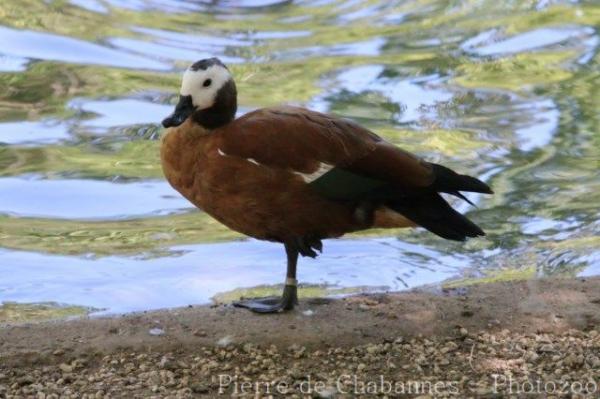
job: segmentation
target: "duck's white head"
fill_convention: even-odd
[[[218,58],[202,59],[194,63],[184,72],[180,92],[180,98],[173,114],[162,121],[163,127],[172,127],[181,125],[188,117],[192,116],[195,122],[209,129],[215,128],[223,125],[234,119],[237,108],[237,92],[233,78],[228,69]]]

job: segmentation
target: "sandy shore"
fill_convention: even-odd
[[[600,278],[584,279],[549,279],[476,285],[471,287],[441,291],[420,289],[409,292],[356,296],[335,300],[304,300],[296,311],[284,314],[261,316],[228,306],[183,308],[114,317],[0,327],[0,397],[201,397],[236,396],[253,397],[289,395],[299,397],[505,397],[509,394],[527,394],[531,397],[600,397]]]

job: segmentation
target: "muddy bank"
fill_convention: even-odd
[[[461,394],[493,394],[493,374],[545,381],[572,381],[592,389],[600,374],[600,339],[596,330],[600,324],[600,278],[583,279],[549,279],[487,284],[443,291],[427,290],[351,297],[335,300],[304,300],[295,312],[261,317],[229,306],[183,308],[114,317],[0,327],[0,390],[0,397],[11,393],[57,395],[86,392],[97,397],[124,395],[125,389],[132,396],[212,396],[218,394],[220,378],[233,378],[227,389],[234,389],[234,381],[283,381],[292,388],[310,378],[322,381],[331,396],[345,396],[336,384],[336,376],[360,374],[365,382],[379,378],[380,384],[410,380],[455,381]],[[445,392],[432,395],[453,395],[445,384]],[[304,394],[293,390],[287,393]]]

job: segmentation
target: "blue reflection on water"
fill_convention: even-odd
[[[213,295],[239,288],[281,284],[285,274],[285,254],[280,244],[250,240],[216,244],[180,246],[170,249],[172,256],[153,258],[113,256],[96,259],[81,257],[61,256],[19,251],[0,250],[0,298],[5,301],[29,302],[52,301],[102,308],[111,313],[125,312],[208,303]],[[389,238],[369,240],[326,240],[324,253],[316,260],[303,258],[299,264],[299,278],[302,284],[323,284],[339,287],[384,287],[395,290],[436,283],[456,275],[469,265],[469,257],[448,256],[431,249]],[[20,273],[12,272],[16,266]]]
[[[61,141],[70,138],[67,125],[57,121],[46,120],[48,121],[36,122],[27,121],[0,123],[0,143],[13,144],[30,144],[53,143]]]
[[[69,107],[77,109],[87,112],[91,112],[99,116],[82,122],[85,126],[97,128],[102,127],[106,128],[111,127],[141,124],[160,123],[161,120],[173,111],[173,105],[158,104],[134,99],[98,100],[93,101],[82,99],[78,99],[70,102]]]
[[[95,180],[55,180],[35,179],[20,177],[6,177],[0,179],[0,192],[12,194],[0,196],[0,213],[25,217],[37,217],[93,220],[98,219],[119,219],[143,216],[171,214],[193,207],[190,203],[173,190],[166,181],[151,181],[119,183]]]
[[[24,30],[18,30],[0,26],[0,36],[3,40],[0,50],[0,54],[35,59],[52,60],[76,63],[113,66],[130,68],[166,70],[171,69],[170,65],[142,57],[115,50],[95,44],[68,37],[47,33]]]
[[[540,48],[557,44],[572,39],[582,39],[594,34],[594,29],[587,27],[558,27],[556,28],[542,28],[519,34],[503,40],[480,47],[471,47],[471,46],[488,41],[492,38],[495,31],[488,31],[479,34],[476,39],[471,39],[467,44],[463,44],[463,48],[471,51],[479,55],[491,55],[510,54],[533,50]]]

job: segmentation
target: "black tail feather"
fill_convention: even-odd
[[[493,194],[493,192],[488,185],[476,178],[466,175],[462,175],[455,172],[448,168],[441,165],[432,163],[433,171],[435,176],[435,180],[432,188],[436,191],[454,195],[466,200],[459,192],[461,191]]]
[[[446,239],[458,241],[465,241],[467,237],[485,236],[484,231],[464,216],[455,210],[437,193],[432,193],[418,198],[389,201],[386,205],[390,208],[406,217],[422,227],[439,236]]]
[[[475,207],[477,207],[475,204],[461,193],[458,191],[455,191],[451,192],[447,192],[445,193],[453,195],[463,200],[471,205]]]
[[[450,240],[463,241],[468,237],[485,236],[484,231],[466,217],[455,210],[443,199],[439,193],[447,193],[462,199],[472,205],[475,205],[461,193],[461,191],[491,194],[494,193],[487,184],[474,177],[459,174],[444,166],[431,163],[435,179],[431,187],[431,191],[413,199],[406,198],[389,202],[388,206],[424,228],[439,236]]]

